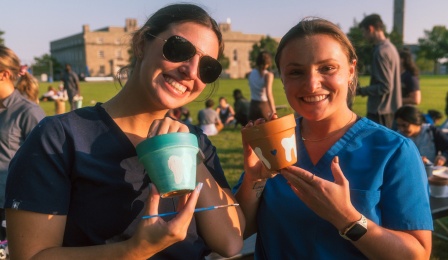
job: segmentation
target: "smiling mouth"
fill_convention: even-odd
[[[302,97],[302,99],[306,102],[310,103],[317,102],[321,101],[327,98],[329,96],[327,95],[317,95],[315,96],[310,96]]]
[[[181,94],[185,93],[185,92],[187,89],[188,88],[180,84],[172,78],[168,77],[169,76],[164,76],[165,81],[171,86],[172,86],[175,91]]]

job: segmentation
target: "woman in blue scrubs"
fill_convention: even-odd
[[[348,38],[335,24],[317,17],[303,20],[287,32],[280,42],[275,59],[289,104],[299,115],[296,130],[298,161],[295,165],[283,169],[276,175],[268,172],[244,139],[245,172],[234,190],[246,218],[245,237],[257,232],[255,259],[428,259],[431,251],[431,231],[433,227],[429,202],[428,185],[424,167],[418,151],[412,141],[389,129],[357,115],[348,106],[353,100],[357,84],[356,53]],[[247,124],[245,128],[265,122],[261,119]]]

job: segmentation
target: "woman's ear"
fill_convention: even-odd
[[[11,75],[9,70],[3,70],[5,71],[1,71],[0,74],[0,79],[1,81],[5,80],[9,80],[10,79],[10,75]]]
[[[350,80],[348,81],[352,82],[355,77],[357,60],[355,59],[353,59],[351,63],[349,65],[349,78]]]

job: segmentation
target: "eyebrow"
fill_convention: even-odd
[[[327,59],[316,62],[318,63],[314,63],[311,65],[316,65],[314,64],[320,65],[330,62],[335,62],[340,63],[335,59],[334,59],[330,58],[332,59]],[[293,66],[296,67],[310,66],[307,64],[308,65],[302,64],[294,61],[289,63],[285,66],[288,67]]]

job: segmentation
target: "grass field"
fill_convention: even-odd
[[[240,128],[235,129],[231,128],[225,128],[219,135],[209,137],[216,147],[227,178],[231,186],[236,183],[243,169],[241,137]],[[419,106],[420,110],[426,113],[428,109],[434,109],[439,110],[443,115],[445,108],[445,97],[448,90],[448,76],[421,76],[421,80],[422,102]],[[98,82],[94,83],[82,82],[81,89],[83,98],[83,106],[89,106],[99,102],[104,102],[117,93],[121,88],[119,84],[114,82]],[[247,80],[243,79],[223,79],[218,81],[216,91],[211,98],[213,98],[216,104],[220,96],[226,97],[229,103],[233,105],[232,91],[237,88],[241,90],[246,98],[250,98]],[[448,242],[433,237],[433,251],[431,260],[448,259]],[[191,103],[186,106],[190,111],[193,118],[193,123],[197,122],[196,116],[198,111],[204,107],[204,102],[212,87],[210,85],[202,94],[197,101]],[[280,80],[276,79],[274,82],[274,96],[276,105],[288,105]],[[365,116],[366,112],[366,104],[367,98],[356,97],[353,109],[359,116]],[[53,115],[55,110],[54,102],[42,102],[41,105],[47,115]],[[41,83],[40,88],[40,93],[45,93],[49,84],[57,88],[58,82],[53,83]],[[289,107],[278,111],[280,116],[294,112]],[[369,77],[360,77],[361,86],[368,85]],[[448,226],[448,218],[444,218],[444,223]],[[444,116],[441,122],[445,120]],[[67,111],[69,107],[67,103]]]

